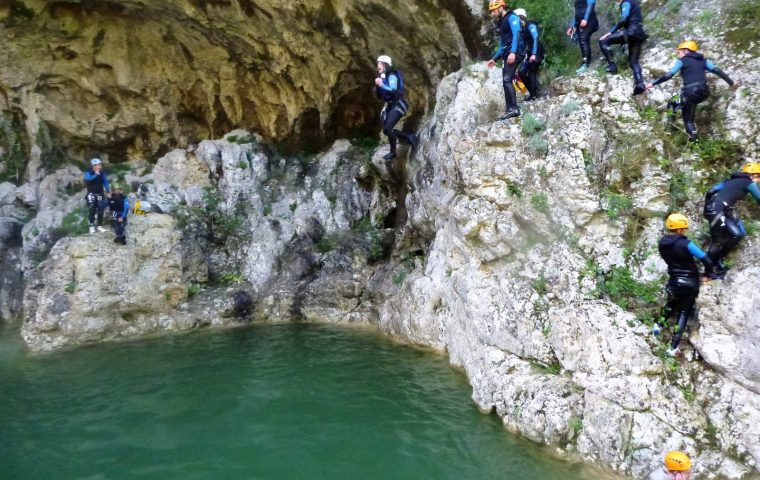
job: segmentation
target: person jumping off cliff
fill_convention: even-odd
[[[90,160],[91,168],[84,173],[84,179],[87,189],[86,200],[89,212],[89,233],[95,233],[96,229],[95,218],[97,212],[97,230],[101,232],[107,231],[103,226],[103,220],[106,203],[106,195],[110,193],[110,188],[106,173],[103,169],[102,162],[99,158],[94,158]]]
[[[648,90],[669,80],[678,73],[681,73],[683,83],[680,102],[673,107],[681,108],[686,133],[691,141],[697,141],[697,130],[694,122],[697,105],[707,99],[710,95],[710,90],[707,81],[706,70],[715,74],[731,86],[735,85],[733,80],[713,63],[698,52],[698,46],[696,42],[689,40],[679,44],[676,51],[678,58],[669,72],[646,85]]]
[[[666,322],[673,314],[677,314],[677,329],[672,338],[670,348],[665,353],[670,356],[681,356],[679,345],[687,324],[688,318],[693,314],[695,302],[700,290],[700,273],[695,261],[694,256],[704,264],[706,273],[711,273],[714,267],[710,257],[695,244],[684,235],[689,226],[688,220],[683,214],[671,214],[666,221],[666,227],[668,232],[659,242],[658,248],[660,255],[668,267],[669,278],[666,288],[668,295],[667,302],[662,311],[661,317],[655,325],[653,331],[655,335],[659,334],[663,327],[662,322]]]
[[[115,184],[112,187],[112,193],[110,197],[109,204],[111,215],[111,225],[115,233],[114,242],[119,244],[126,245],[126,238],[125,231],[127,224],[127,217],[129,212],[130,206],[128,198],[123,194],[119,185]]]
[[[571,37],[577,34],[582,56],[582,64],[575,72],[581,74],[588,71],[591,61],[591,36],[598,30],[599,25],[595,9],[596,0],[575,0],[575,6],[574,11],[575,15],[574,24],[568,28],[567,35]]]
[[[628,61],[633,73],[634,81],[633,95],[638,95],[646,91],[639,59],[642,46],[648,37],[643,27],[643,16],[638,0],[617,0],[620,10],[620,20],[611,30],[599,39],[599,46],[608,64],[606,72],[613,74],[617,73],[618,69],[610,46],[616,44],[628,44]]]
[[[740,172],[733,173],[730,178],[720,183],[707,192],[703,214],[710,226],[711,243],[707,253],[715,265],[715,271],[709,276],[714,279],[723,279],[727,270],[723,262],[725,258],[740,242],[747,233],[742,221],[737,218],[734,205],[749,193],[760,204],[760,163],[746,163]]]
[[[648,480],[690,480],[692,463],[690,458],[685,453],[678,451],[670,451],[666,453],[664,460],[664,466],[648,476]]]
[[[519,72],[520,77],[524,79],[529,94],[523,100],[527,102],[537,99],[539,86],[538,73],[544,57],[544,49],[539,36],[539,31],[537,22],[531,20],[527,20],[527,14],[524,9],[518,8],[513,11],[521,19],[522,42],[524,46],[525,53],[524,58],[520,65]]]
[[[394,127],[408,111],[408,104],[404,97],[404,82],[402,74],[392,66],[392,58],[386,55],[381,55],[377,60],[377,66],[378,76],[375,80],[376,92],[377,96],[386,103],[381,113],[381,120],[384,134],[388,137],[390,148],[389,154],[384,155],[384,159],[389,160],[396,158],[397,138],[405,140],[412,148],[416,148],[416,139],[414,134],[407,134]]]
[[[505,0],[491,0],[489,4],[489,10],[494,18],[498,19],[499,25],[499,48],[487,63],[487,68],[493,68],[499,59],[503,59],[502,78],[505,97],[505,112],[499,119],[504,120],[521,116],[517,103],[516,92],[512,81],[522,60],[520,49],[522,32],[520,18],[512,11],[507,11]]]

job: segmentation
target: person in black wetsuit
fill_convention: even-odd
[[[408,104],[404,97],[404,86],[403,77],[399,71],[392,67],[392,59],[386,55],[381,55],[377,60],[377,66],[378,76],[375,80],[376,91],[377,97],[384,101],[385,105],[381,113],[383,132],[388,138],[390,146],[389,154],[384,155],[384,159],[389,160],[396,158],[396,147],[398,138],[405,140],[413,149],[417,146],[414,134],[407,134],[394,127],[408,111]]]
[[[618,70],[615,63],[611,45],[618,44],[628,44],[628,61],[633,73],[634,81],[634,96],[646,91],[639,59],[643,43],[648,37],[643,27],[643,18],[640,5],[638,0],[624,0],[619,1],[621,16],[619,21],[610,32],[602,36],[599,41],[600,48],[608,64],[606,72],[616,74]]]
[[[685,41],[678,45],[677,52],[678,59],[669,72],[647,85],[647,90],[669,80],[678,73],[681,73],[683,83],[680,102],[675,106],[682,108],[682,113],[685,129],[690,141],[697,141],[697,130],[694,122],[697,105],[709,97],[710,92],[707,80],[706,71],[716,74],[727,83],[733,87],[734,83],[729,76],[698,52],[698,45],[693,41]]]
[[[527,20],[527,14],[524,9],[518,8],[513,11],[521,20],[522,43],[525,51],[524,58],[520,66],[519,71],[520,75],[524,80],[529,93],[523,100],[527,102],[535,100],[538,96],[539,83],[538,76],[539,69],[544,57],[544,49],[539,36],[539,31],[537,22]]]
[[[90,160],[91,168],[84,173],[84,179],[87,191],[86,200],[89,212],[89,233],[95,233],[96,229],[95,218],[97,213],[97,230],[101,232],[107,231],[103,224],[104,211],[107,203],[106,196],[110,192],[110,188],[106,172],[103,171],[102,162],[99,158],[94,158]]]
[[[111,213],[111,225],[115,233],[114,242],[126,245],[126,238],[125,231],[127,224],[127,218],[130,206],[128,198],[122,193],[121,188],[117,185],[112,185],[112,193],[109,200],[109,205]]]
[[[709,256],[684,235],[688,227],[688,219],[680,214],[671,214],[666,221],[666,228],[670,231],[659,242],[658,248],[661,257],[667,263],[669,278],[666,288],[668,295],[668,300],[662,311],[661,317],[653,330],[656,335],[660,333],[662,326],[661,322],[666,322],[674,313],[677,317],[677,330],[672,338],[670,348],[666,353],[670,356],[681,356],[679,345],[689,317],[693,314],[695,302],[699,293],[700,283],[700,273],[694,258],[699,258],[704,265],[706,272],[712,272],[713,264]]]
[[[577,36],[581,51],[582,57],[582,65],[575,71],[579,74],[585,73],[589,68],[591,61],[591,36],[599,29],[599,23],[596,15],[595,8],[596,0],[575,0],[575,4],[574,11],[575,15],[574,24],[568,28],[567,35],[572,37],[575,33]]]
[[[504,64],[502,70],[506,109],[500,120],[505,120],[521,116],[517,105],[516,92],[512,82],[522,60],[520,49],[521,41],[521,24],[520,19],[514,12],[506,10],[506,4],[504,0],[491,0],[489,4],[491,15],[499,20],[499,36],[500,42],[499,47],[494,55],[487,63],[488,68],[493,68],[497,60],[504,58]]]
[[[749,193],[760,204],[760,163],[749,163],[743,166],[742,171],[732,174],[730,178],[720,183],[707,192],[705,201],[704,216],[710,224],[711,241],[708,254],[715,266],[715,271],[709,277],[715,279],[723,279],[727,270],[723,262],[727,254],[733,250],[747,233],[742,221],[737,218],[734,208],[735,204]]]

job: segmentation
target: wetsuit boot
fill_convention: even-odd
[[[641,67],[637,65],[638,68],[633,67],[634,81],[634,87],[633,94],[634,96],[639,95],[647,91],[643,80],[643,76],[641,71]]]
[[[613,61],[608,61],[608,65],[605,69],[606,72],[612,74],[616,74],[618,73],[618,69],[616,63]]]
[[[685,125],[685,131],[687,135],[690,142],[696,142],[698,138],[697,135],[697,130],[696,125],[692,122],[687,122]]]

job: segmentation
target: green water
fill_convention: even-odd
[[[104,345],[45,355],[28,355],[17,343],[0,342],[0,479],[446,479],[572,480],[594,478],[586,470],[545,457],[535,446],[506,434],[498,418],[479,413],[470,399],[470,389],[463,375],[449,367],[444,358],[410,347],[401,346],[370,332],[319,326],[289,325],[192,334],[135,342]]]

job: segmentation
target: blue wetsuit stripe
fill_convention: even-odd
[[[531,24],[529,27],[529,31],[533,39],[532,55],[536,55],[538,51],[539,37],[539,35],[538,30],[536,26]]]
[[[588,0],[587,3],[587,7],[584,16],[584,20],[588,21],[591,11],[594,5],[596,0]]]
[[[387,91],[396,91],[398,88],[398,80],[396,76],[397,75],[392,74],[388,76],[388,85],[382,84],[380,88]]]
[[[760,187],[758,187],[758,184],[753,182],[753,183],[748,186],[747,190],[758,203],[760,203]]]
[[[518,17],[514,14],[509,17],[510,26],[512,33],[512,43],[510,53],[517,53],[519,47],[520,33],[520,21]]]
[[[700,260],[704,258],[707,254],[700,248],[695,244],[693,242],[689,242],[688,247],[689,252],[695,257]]]

